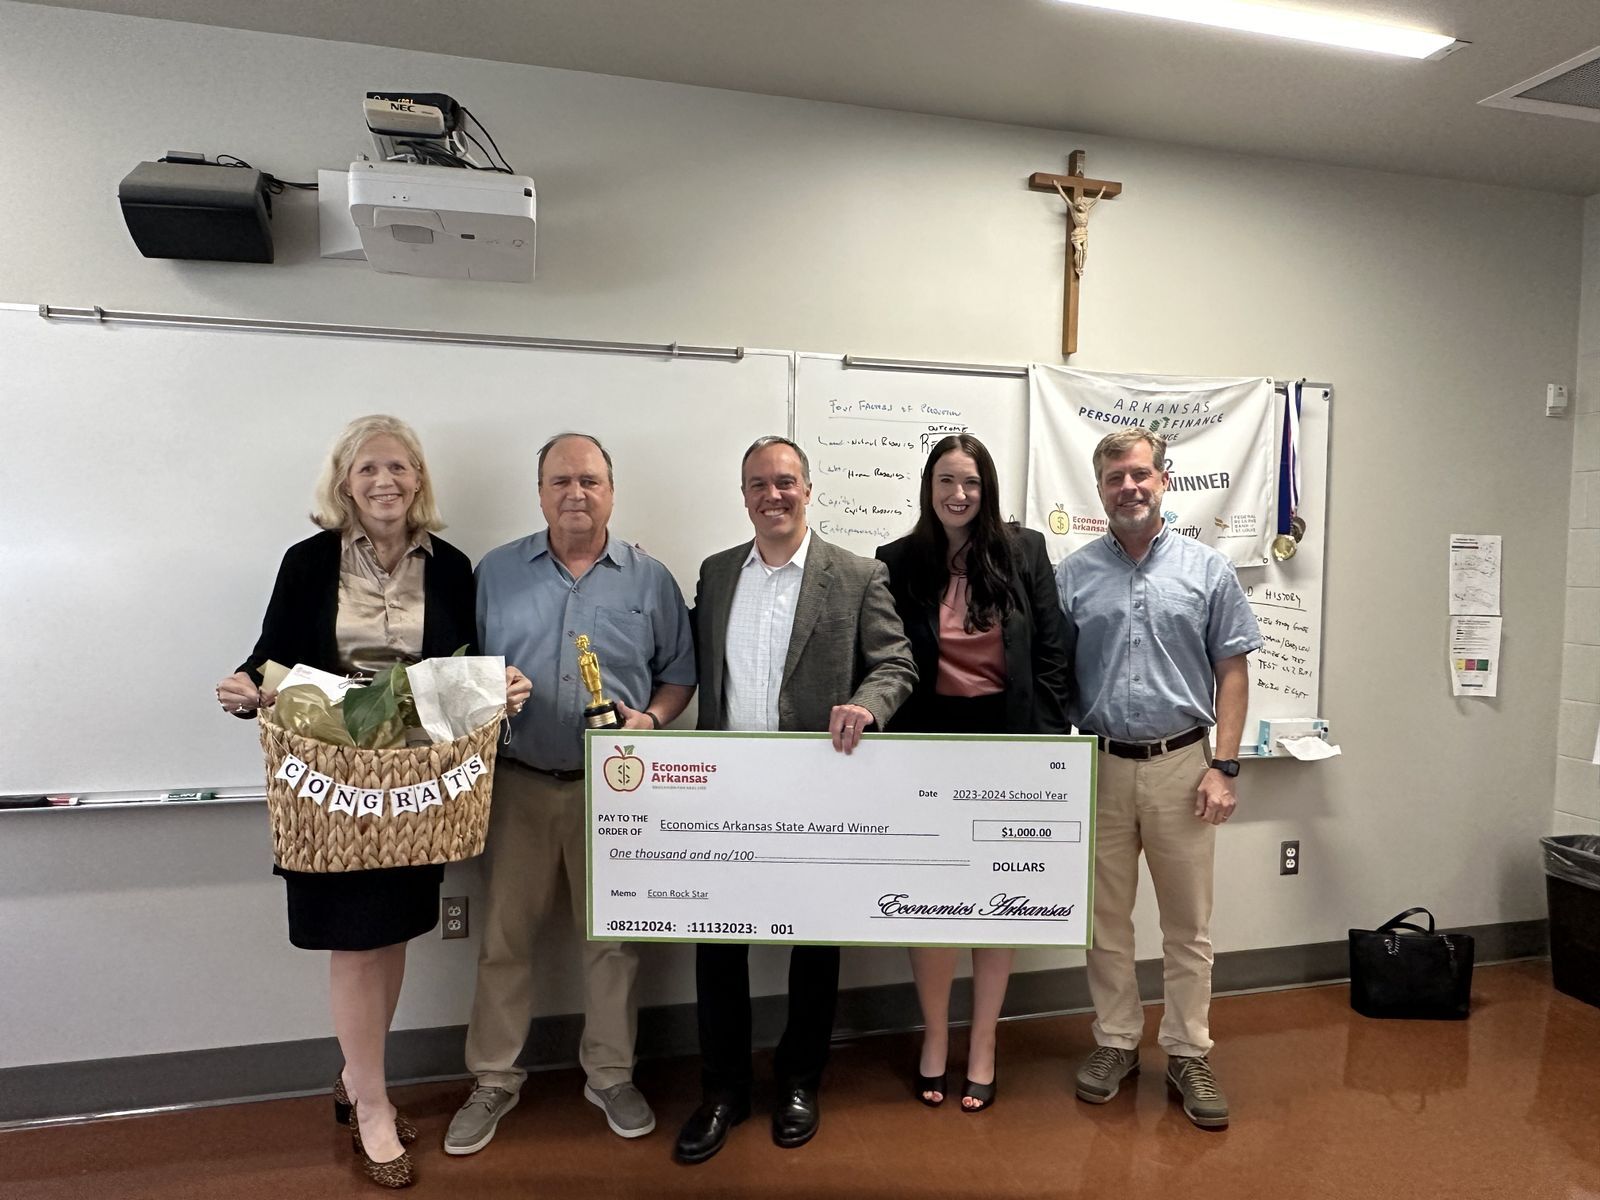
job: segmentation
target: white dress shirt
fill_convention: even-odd
[[[775,731],[779,729],[779,696],[811,534],[809,528],[792,558],[781,567],[770,567],[763,561],[755,542],[740,570],[733,597],[727,631],[724,690],[727,729],[741,731]]]

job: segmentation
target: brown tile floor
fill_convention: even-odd
[[[669,1161],[672,1137],[695,1101],[695,1063],[683,1060],[644,1065],[639,1082],[660,1108],[656,1133],[628,1143],[611,1136],[571,1070],[536,1077],[490,1147],[471,1159],[447,1159],[437,1147],[462,1086],[424,1084],[397,1093],[422,1130],[417,1197],[801,1197],[845,1200],[1095,1196],[1113,1200],[1153,1198],[1405,1198],[1462,1197],[1581,1200],[1600,1197],[1600,1011],[1554,992],[1544,962],[1479,969],[1471,1021],[1460,1023],[1377,1022],[1352,1014],[1341,986],[1223,998],[1214,1003],[1215,1065],[1233,1103],[1234,1124],[1227,1132],[1199,1132],[1166,1097],[1159,1051],[1145,1050],[1145,1073],[1110,1104],[1095,1109],[1074,1100],[1067,1080],[1089,1039],[1086,1016],[1013,1022],[1002,1028],[999,1102],[982,1115],[922,1108],[910,1098],[907,1070],[915,1062],[915,1035],[875,1038],[837,1048],[825,1091],[822,1129],[813,1144],[793,1152],[772,1146],[762,1110],[707,1164],[687,1169]],[[213,1200],[217,1198],[374,1196],[321,1097],[0,1134],[0,1196],[7,1200]],[[1149,1047],[1160,1010],[1151,1009]]]

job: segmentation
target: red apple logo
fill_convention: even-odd
[[[615,746],[617,754],[607,758],[603,765],[603,775],[607,783],[614,791],[627,792],[637,789],[643,780],[645,769],[643,760],[632,753],[633,746]]]

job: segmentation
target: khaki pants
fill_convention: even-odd
[[[1159,1032],[1159,1045],[1170,1055],[1205,1055],[1212,1047],[1208,1026],[1213,954],[1208,930],[1212,910],[1215,827],[1194,816],[1197,787],[1210,762],[1208,740],[1147,760],[1125,759],[1100,751],[1098,761],[1093,947],[1087,953],[1087,977],[1097,1017],[1092,1029],[1097,1045],[1136,1049],[1145,1026],[1136,979],[1133,911],[1138,879],[1138,858],[1142,848],[1157,897],[1163,940],[1165,1010]]]
[[[484,859],[487,896],[473,1007],[466,1042],[466,1065],[480,1084],[518,1092],[528,1073],[516,1064],[527,1039],[535,1006],[535,981],[541,965],[536,935],[555,903],[564,870],[579,939],[583,976],[585,1024],[578,1057],[591,1087],[601,1089],[631,1080],[637,1027],[636,948],[626,943],[585,941],[587,916],[584,782],[562,782],[503,759],[497,767],[490,824]]]

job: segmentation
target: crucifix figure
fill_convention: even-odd
[[[1087,178],[1084,174],[1085,151],[1076,149],[1069,157],[1068,172],[1065,176],[1039,172],[1030,176],[1028,183],[1030,190],[1056,192],[1066,204],[1071,226],[1069,241],[1070,252],[1065,261],[1062,353],[1065,358],[1077,350],[1077,333],[1080,283],[1086,263],[1089,213],[1100,200],[1117,197],[1122,191],[1121,183]]]
[[[1072,266],[1074,274],[1081,280],[1086,265],[1089,212],[1104,195],[1104,189],[1098,190],[1092,198],[1084,194],[1073,200],[1058,183],[1056,189],[1068,207],[1068,215],[1072,223],[1072,229],[1069,238],[1072,254]]]

